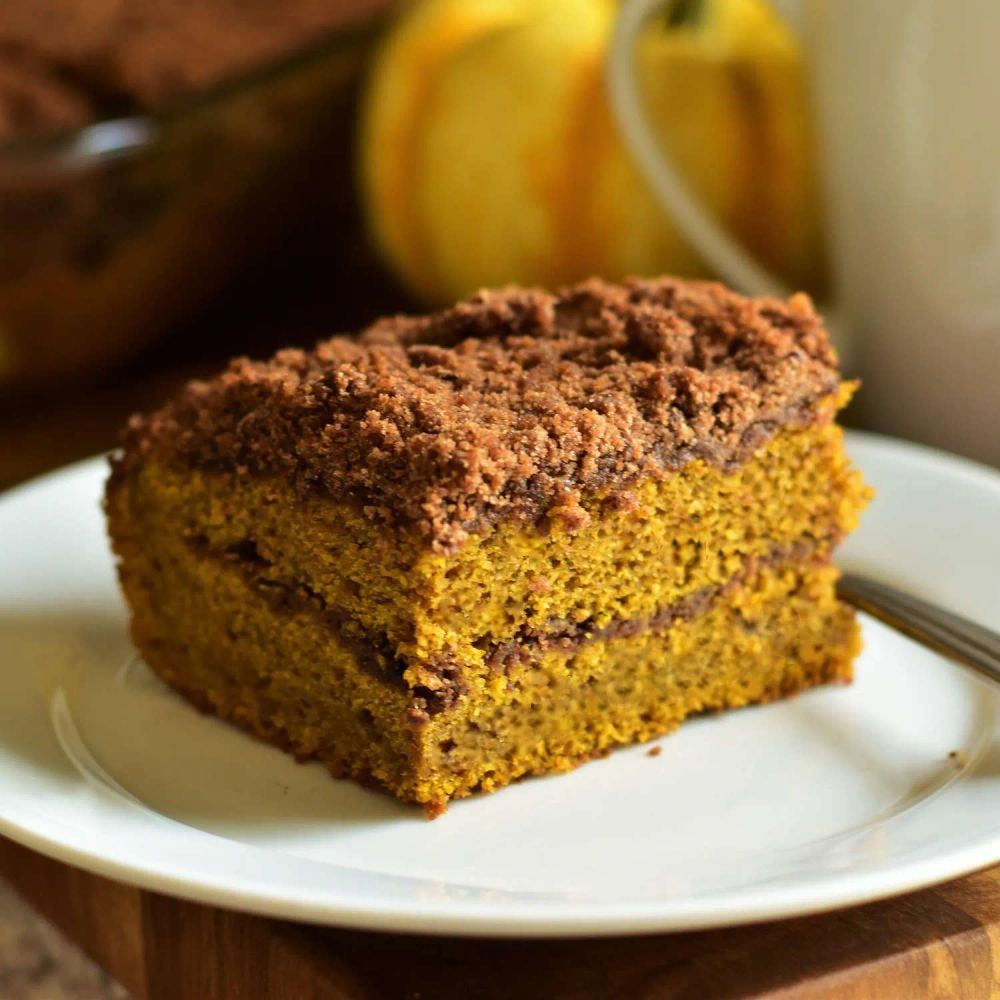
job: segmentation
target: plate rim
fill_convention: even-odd
[[[716,901],[710,897],[637,900],[567,899],[539,904],[508,900],[497,906],[481,899],[425,901],[403,898],[363,898],[335,884],[325,883],[322,892],[276,895],[267,881],[249,877],[230,885],[202,870],[192,874],[164,870],[154,863],[128,860],[73,842],[70,828],[61,836],[47,834],[36,827],[54,821],[39,814],[35,826],[23,810],[20,822],[0,811],[0,834],[56,860],[144,889],[208,905],[269,917],[360,929],[474,937],[549,937],[610,936],[716,928],[807,915],[889,898],[981,870],[1000,862],[1000,827],[944,854],[913,858],[889,869],[827,874],[800,885],[731,890]],[[935,471],[957,476],[1000,497],[1000,473],[980,463],[933,448],[866,431],[847,430],[848,453],[854,443],[904,457]],[[50,488],[62,478],[106,462],[106,454],[87,458],[39,476],[0,494],[0,518],[7,503],[33,490]],[[230,840],[233,850],[267,857],[268,849]],[[225,841],[209,831],[197,830],[200,835]]]

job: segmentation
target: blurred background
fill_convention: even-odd
[[[358,327],[382,313],[443,305],[480,287],[513,282],[554,286],[592,275],[716,274],[674,220],[624,140],[608,94],[604,65],[621,7],[615,0],[34,0],[5,0],[0,7],[0,488],[114,445],[118,428],[131,411],[156,405],[184,379],[213,371],[232,354],[260,354]],[[828,183],[810,50],[790,16],[764,0],[676,0],[661,4],[642,30],[631,63],[647,120],[696,202],[778,281],[810,292],[821,304],[839,296],[839,268],[831,268]],[[933,405],[919,427],[874,418],[874,425],[996,461],[996,397],[986,401],[986,445],[940,434]],[[875,364],[837,327],[848,368],[879,380]]]

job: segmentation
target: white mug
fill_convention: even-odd
[[[820,139],[833,291],[832,302],[821,304],[847,368],[863,376],[859,410],[866,426],[956,451],[1000,466],[1000,0],[784,0],[778,5],[802,38],[809,64]],[[632,60],[637,35],[649,18],[669,5],[666,0],[623,0],[607,64],[609,96],[625,141],[666,212],[723,280],[750,294],[787,295],[790,290],[737,243],[693,197],[646,121]]]

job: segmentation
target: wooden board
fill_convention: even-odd
[[[309,927],[223,911],[144,892],[57,863],[0,838],[0,872],[20,893],[141,1000],[349,1000],[375,998],[436,1000],[601,998],[685,1000],[924,1000],[983,1000],[1000,997],[1000,867],[894,900],[814,917],[720,931],[613,939],[562,941],[492,941],[379,934]]]

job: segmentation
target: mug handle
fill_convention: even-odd
[[[626,146],[666,212],[708,264],[729,284],[750,295],[764,295],[787,298],[793,291],[735,240],[696,199],[678,172],[668,152],[664,150],[648,123],[638,90],[633,55],[639,33],[650,18],[669,4],[669,0],[623,0],[605,65],[606,81],[611,107]]]

